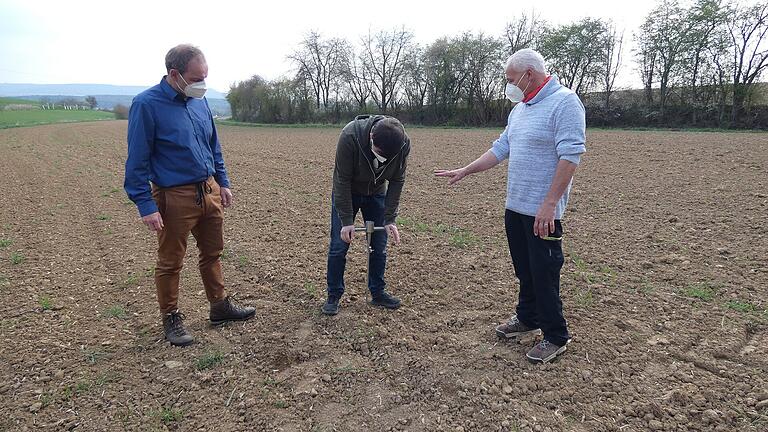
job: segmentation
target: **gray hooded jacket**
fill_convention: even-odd
[[[333,190],[335,205],[343,226],[354,225],[354,218],[352,200],[352,194],[369,196],[386,193],[385,206],[385,224],[395,223],[401,193],[404,183],[408,156],[410,151],[410,141],[407,135],[398,153],[387,160],[384,169],[377,174],[374,169],[373,158],[370,142],[370,134],[374,124],[386,117],[382,115],[359,115],[342,129],[337,146],[335,165],[333,176]]]

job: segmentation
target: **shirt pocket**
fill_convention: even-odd
[[[211,142],[213,131],[212,125],[210,119],[207,115],[204,115],[196,110],[192,110],[191,115],[193,122],[195,132],[207,145]]]

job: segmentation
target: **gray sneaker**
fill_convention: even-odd
[[[546,340],[543,340],[536,345],[525,355],[531,362],[538,363],[536,362],[546,363],[554,359],[559,355],[566,351],[566,345],[560,346],[555,345]]]
[[[541,330],[538,328],[532,328],[525,325],[518,320],[517,315],[513,315],[507,323],[499,325],[495,329],[497,335],[502,338],[510,339],[522,337],[528,335],[537,335],[541,334]]]

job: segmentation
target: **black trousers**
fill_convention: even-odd
[[[570,339],[565,318],[562,312],[562,303],[560,297],[560,271],[564,262],[561,244],[562,226],[559,220],[555,221],[555,232],[550,234],[549,239],[543,239],[534,235],[533,230],[534,217],[521,214],[507,209],[505,213],[505,228],[515,273],[520,283],[519,301],[516,310],[517,317],[524,324],[533,328],[541,328],[544,339],[555,345],[562,346]]]

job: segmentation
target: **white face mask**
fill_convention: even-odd
[[[374,151],[374,147],[372,137],[370,140],[371,150],[374,156],[379,162],[380,163],[384,163],[388,159],[382,156],[381,156]]]
[[[381,163],[387,162],[385,161],[388,159],[381,156],[374,151],[372,149],[372,152],[376,159]]]
[[[200,99],[205,95],[207,88],[205,81],[196,82],[192,84],[188,84],[184,78],[180,73],[179,75],[186,86],[183,90],[183,93],[188,97]]]
[[[530,79],[524,91],[518,86],[524,75],[519,79],[517,84],[507,83],[505,89],[505,94],[508,99],[513,103],[518,103],[522,101],[525,97],[524,93],[527,89],[530,84]]]

